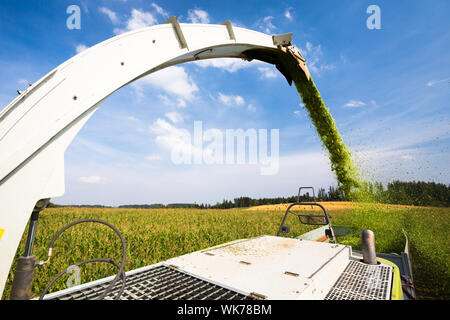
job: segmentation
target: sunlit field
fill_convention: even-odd
[[[34,248],[34,252],[39,260],[46,260],[48,245],[55,232],[72,221],[89,218],[101,219],[113,224],[121,231],[127,243],[126,271],[162,261],[177,256],[234,240],[262,235],[275,235],[277,231],[287,205],[278,205],[226,210],[172,209],[125,209],[53,208],[41,212]],[[403,251],[405,244],[404,230],[409,238],[412,257],[413,275],[418,298],[423,299],[450,299],[450,258],[449,227],[450,209],[386,205],[379,205],[324,202],[323,204],[332,217],[331,221],[334,225],[347,226],[353,230],[352,234],[338,238],[338,242],[350,245],[356,250],[361,250],[360,230],[368,228],[375,232],[377,252],[389,253]],[[121,243],[115,233],[105,226],[92,223],[86,223],[69,228],[55,243],[53,255],[49,263],[36,269],[33,287],[33,297],[38,297],[49,281],[67,266],[89,258],[111,258],[120,263],[121,259]],[[87,282],[115,274],[116,270],[110,264],[85,266],[82,270],[82,282]],[[291,228],[291,232],[286,236],[295,237],[315,227],[302,225],[291,214],[286,222]],[[15,265],[14,261],[2,299],[9,299]],[[50,292],[66,288],[67,275],[56,283]],[[24,252],[26,230],[15,258]],[[301,210],[311,211],[311,206]]]

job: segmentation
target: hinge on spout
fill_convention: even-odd
[[[286,33],[288,34],[274,35],[272,36],[273,42],[273,44],[280,47],[291,46],[292,40],[292,33]]]
[[[296,47],[291,45],[292,46],[285,47],[281,47],[280,49],[285,52],[289,54],[295,59],[297,60],[298,64],[298,65],[304,72],[308,80],[311,78],[310,73],[306,65],[306,59],[302,57],[299,51]]]

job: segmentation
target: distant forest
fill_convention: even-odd
[[[415,181],[410,182],[395,181],[387,184],[386,188],[380,183],[373,184],[369,183],[364,184],[364,192],[362,192],[364,198],[373,200],[380,203],[420,206],[450,207],[450,185],[440,184],[441,183]],[[267,198],[253,199],[249,197],[243,197],[235,198],[234,201],[225,200],[221,203],[214,205],[198,205],[194,204],[195,207],[202,208],[216,208],[220,209],[246,207],[262,205],[285,203],[314,201],[312,194],[307,192],[299,197],[296,195],[288,197]],[[336,187],[330,186],[327,191],[323,188],[319,189],[316,195],[316,201],[347,201],[349,200],[341,189]]]
[[[410,182],[393,181],[385,187],[380,183],[365,183],[363,193],[365,198],[374,200],[380,203],[422,206],[450,207],[450,185],[441,184],[441,183],[416,181]],[[287,197],[263,198],[255,199],[248,197],[243,197],[235,198],[233,201],[224,199],[221,203],[212,204],[181,203],[167,204],[122,205],[118,208],[141,208],[145,209],[160,208],[187,208],[210,209],[225,209],[284,203],[314,201],[313,194],[306,192],[299,197],[295,195]],[[337,187],[330,186],[327,190],[320,188],[315,196],[316,201],[347,201],[349,200],[343,191]],[[97,205],[70,205],[70,207],[83,207],[106,208],[109,206]],[[52,203],[50,207],[62,207]]]

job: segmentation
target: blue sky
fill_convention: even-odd
[[[450,3],[446,1],[260,1],[142,1],[138,0],[80,1],[4,1],[0,2],[0,68],[2,72],[0,91],[0,110],[16,96],[16,90],[26,88],[28,82],[35,82],[50,70],[84,49],[125,31],[164,22],[168,16],[177,16],[180,21],[217,24],[229,19],[235,25],[271,34],[293,33],[293,41],[306,58],[313,78],[341,133],[365,176],[385,182],[393,180],[420,180],[450,183],[449,168],[450,90]],[[286,196],[294,194],[300,185],[320,187],[336,184],[327,156],[294,87],[290,87],[274,67],[268,64],[243,62],[239,60],[216,60],[205,63],[189,63],[161,71],[117,91],[101,106],[75,139],[66,153],[66,195],[53,201],[63,204],[105,204],[193,202],[210,203],[243,195],[254,197]],[[280,166],[277,174],[265,176],[260,175],[260,165],[177,165],[171,162],[167,136],[174,130],[185,129],[192,133],[195,120],[202,121],[204,129],[280,129]],[[66,26],[68,5],[78,5],[81,9],[81,30],[69,30]],[[365,9],[374,3],[381,9],[381,29],[369,30],[365,24],[369,16]]]

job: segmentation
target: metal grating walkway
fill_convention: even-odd
[[[171,267],[163,265],[127,276],[125,288],[119,300],[174,300],[178,299],[189,300],[253,300],[253,298],[210,282],[200,279]],[[81,289],[77,291],[52,298],[59,300],[89,300],[94,299],[103,293],[109,282],[104,283]],[[105,298],[105,300],[113,300],[122,285],[120,279],[108,295]]]
[[[370,265],[355,261],[350,261],[346,268],[325,298],[325,300],[389,300],[390,296],[392,276],[392,267],[380,265]]]

